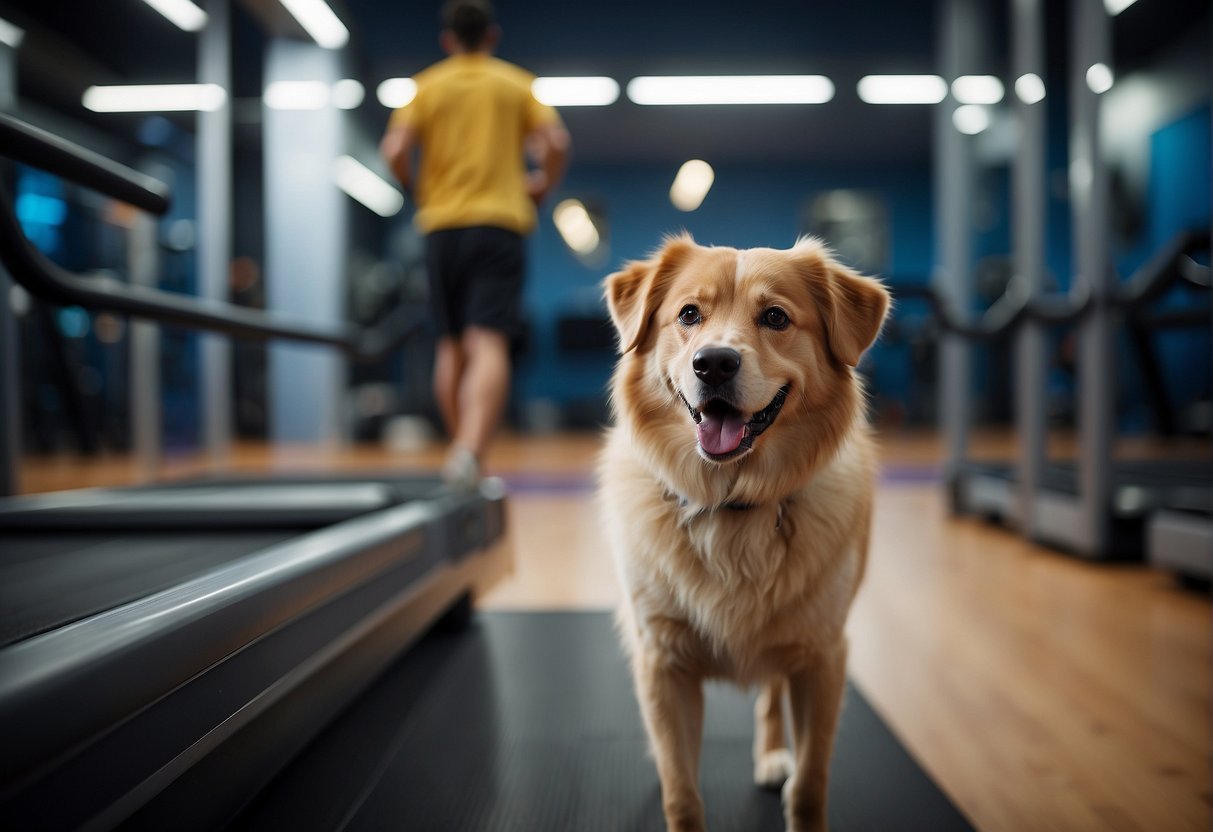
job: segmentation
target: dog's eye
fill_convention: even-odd
[[[701,316],[697,307],[693,305],[686,305],[681,311],[678,318],[679,322],[685,325],[690,326],[697,324],[701,322]]]
[[[781,330],[787,327],[789,323],[789,318],[785,311],[778,307],[773,307],[766,310],[761,317],[762,324],[772,329]]]

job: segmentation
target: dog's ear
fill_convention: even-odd
[[[807,268],[811,289],[821,311],[826,328],[829,347],[834,356],[849,366],[857,366],[862,355],[874,342],[879,334],[890,305],[890,295],[877,279],[864,276],[835,261],[824,247],[814,242],[798,244],[797,249],[805,249],[802,262]]]
[[[662,250],[652,259],[628,263],[622,270],[607,277],[604,282],[604,292],[612,321],[619,334],[620,354],[629,352],[642,344],[648,332],[653,314],[661,302],[677,267],[694,245],[687,237],[669,240]]]
[[[641,338],[647,316],[644,309],[645,301],[655,273],[656,264],[652,261],[634,261],[625,265],[623,269],[607,277],[604,283],[607,305],[613,323],[619,335],[620,352],[625,353],[633,349]]]

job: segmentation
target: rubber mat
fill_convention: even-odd
[[[452,830],[663,830],[658,779],[647,746],[628,671],[617,644],[611,616],[604,613],[482,613],[461,633],[433,633],[405,655],[230,824],[232,829]],[[830,814],[832,830],[966,831],[972,827],[922,771],[854,688],[849,686],[831,774]],[[751,780],[752,696],[723,685],[708,686],[701,782],[709,825],[714,830],[781,830],[785,828],[778,794],[755,787]]]

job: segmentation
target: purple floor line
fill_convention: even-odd
[[[596,480],[592,476],[578,474],[568,475],[512,474],[503,477],[509,493],[518,494],[581,494],[593,492]],[[929,465],[898,465],[883,467],[880,473],[880,481],[885,484],[901,485],[916,484],[934,484],[940,482],[940,472],[938,467]]]

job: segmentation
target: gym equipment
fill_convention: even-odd
[[[450,495],[432,478],[364,477],[345,480],[203,480],[147,488],[97,489],[0,500],[0,718],[6,743],[0,766],[0,827],[19,829],[105,828],[118,824],[162,791],[205,776],[207,798],[189,814],[230,811],[250,798],[262,780],[304,746],[320,727],[443,613],[486,588],[509,567],[503,536],[503,495],[498,483],[486,482],[476,494]]]
[[[1030,537],[1039,542],[1096,559],[1147,557],[1172,566],[1183,564],[1186,573],[1208,577],[1213,571],[1213,468],[1207,459],[1171,460],[1110,460],[1110,498],[1102,510],[1110,531],[1106,545],[1094,551],[1084,548],[1074,534],[1074,507],[1080,499],[1079,474],[1075,463],[1051,462],[1043,468],[1031,510],[1036,514]],[[926,299],[941,328],[968,341],[1006,339],[1027,322],[1045,326],[1075,326],[1088,317],[1120,315],[1142,332],[1170,326],[1209,325],[1211,317],[1208,306],[1156,315],[1150,306],[1177,284],[1208,291],[1208,269],[1195,265],[1193,257],[1209,251],[1209,232],[1191,231],[1178,234],[1136,273],[1098,303],[1082,288],[1070,295],[1034,296],[1012,282],[1003,296],[977,319],[957,313],[933,288],[925,286],[894,287],[895,297]],[[953,510],[1025,527],[1025,509],[1019,487],[1019,467],[1010,463],[981,463],[963,460],[948,473]]]
[[[335,347],[358,361],[373,361],[383,357],[406,340],[425,320],[425,316],[406,303],[384,316],[374,328],[365,329],[352,324],[332,325],[298,320],[283,316],[124,283],[108,278],[83,277],[69,273],[47,259],[30,244],[14,214],[7,190],[0,186],[0,254],[13,279],[32,294],[49,302],[81,306],[93,311],[108,311],[250,339],[286,339]],[[78,182],[154,214],[166,213],[169,203],[164,185],[0,112],[0,155]]]
[[[1213,574],[1213,518],[1209,517],[1212,463],[1201,460],[1194,468],[1134,463],[1126,467],[1114,459],[1115,415],[1115,328],[1122,314],[1139,347],[1152,325],[1209,325],[1208,301],[1188,315],[1150,314],[1151,286],[1163,291],[1175,271],[1197,274],[1196,284],[1209,282],[1186,256],[1191,245],[1208,252],[1208,232],[1176,237],[1128,283],[1118,285],[1111,267],[1111,207],[1116,203],[1102,122],[1103,96],[1086,81],[1087,67],[1113,64],[1112,17],[1094,0],[1069,3],[1065,68],[1060,73],[1046,48],[1047,5],[1037,0],[1012,3],[1010,18],[1010,78],[1049,78],[1050,89],[1066,88],[1069,231],[1073,260],[1071,293],[1063,297],[1046,296],[1045,270],[1050,178],[1048,117],[1057,111],[1038,95],[1007,97],[1017,134],[1011,173],[1011,235],[1014,276],[1004,299],[982,320],[972,320],[972,222],[979,148],[949,124],[954,96],[938,108],[935,162],[936,256],[932,291],[942,332],[938,370],[940,425],[946,449],[945,472],[955,508],[1008,519],[1025,537],[1092,559],[1142,555],[1147,541],[1143,528],[1152,517],[1179,507],[1168,505],[1176,489],[1203,491],[1199,510],[1183,512],[1204,528],[1205,547],[1197,559],[1206,575]],[[1016,458],[1013,466],[976,467],[968,459],[972,340],[1006,335],[1014,337]],[[1074,326],[1078,454],[1075,463],[1059,466],[1047,459],[1046,327]],[[990,33],[963,0],[946,0],[941,6],[940,54],[944,77],[954,78],[983,66],[982,39]],[[1168,418],[1165,403],[1156,412],[1164,432]],[[1148,541],[1168,539],[1160,533]]]
[[[191,817],[218,817],[242,805],[341,708],[437,619],[467,620],[472,595],[486,589],[510,567],[504,532],[504,491],[499,481],[487,480],[471,493],[453,492],[433,478],[361,473],[344,477],[208,478],[136,488],[93,489],[0,500],[0,716],[5,750],[0,761],[0,827],[28,829],[109,828],[125,822],[151,800],[205,779],[206,797],[183,812]],[[68,273],[51,264],[25,240],[7,195],[0,191],[0,258],[16,281],[37,297],[253,338],[286,338],[336,346],[356,358],[372,358],[391,349],[416,326],[395,316],[375,330],[319,327],[241,308]],[[72,178],[155,212],[167,208],[167,194],[154,182],[6,116],[0,116],[0,153]]]

